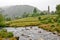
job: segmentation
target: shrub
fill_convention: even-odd
[[[60,29],[56,28],[54,29],[59,33],[60,33]]]
[[[60,19],[58,19],[57,22],[60,23]]]
[[[52,20],[55,22],[57,22],[58,18],[56,17],[56,18]]]
[[[4,16],[0,13],[0,27],[4,27],[5,25],[5,20]]]
[[[5,27],[6,26],[5,22],[0,22],[0,27]]]
[[[39,20],[41,20],[41,17],[38,17]]]
[[[52,23],[54,22],[50,19],[48,19],[48,23]]]
[[[13,33],[11,32],[9,32],[8,35],[9,39],[11,37],[13,37]]]
[[[6,29],[2,29],[1,32],[7,32],[7,30]]]
[[[55,27],[55,25],[51,25],[51,27]]]
[[[11,32],[7,32],[7,30],[6,29],[2,29],[0,32],[0,37],[4,38],[8,38],[13,37],[13,33]]]
[[[56,26],[60,26],[60,22],[59,24],[58,22]]]

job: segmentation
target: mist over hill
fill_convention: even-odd
[[[24,12],[28,13],[32,13],[35,7],[27,5],[14,5],[16,6],[11,6],[7,7],[7,6],[1,9],[4,10],[2,12],[3,14],[9,16],[7,17],[12,17],[13,18],[15,16],[21,16],[25,13]],[[40,10],[37,9],[37,11],[41,12],[40,11]]]

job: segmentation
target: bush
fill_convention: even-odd
[[[60,33],[60,29],[56,28],[54,29],[59,33]]]
[[[56,17],[57,18],[53,19],[54,22],[58,22],[56,21],[60,18]]]
[[[57,22],[60,23],[60,19],[58,19]]]
[[[5,25],[5,21],[4,23],[5,19],[1,13],[0,15],[0,27],[4,27]]]
[[[0,32],[0,37],[4,38],[8,38],[13,37],[13,33],[11,32],[7,32],[7,30],[6,29],[2,29]]]
[[[13,37],[13,33],[11,32],[9,32],[8,35],[9,39],[11,37]]]
[[[41,20],[41,17],[38,17],[39,20]]]
[[[60,22],[59,24],[58,22],[56,26],[60,26]]]
[[[6,29],[2,29],[1,32],[7,32],[7,30]]]
[[[48,23],[54,23],[52,19],[48,17],[43,19],[42,18],[41,23],[47,24]]]
[[[51,25],[51,27],[55,27],[55,25]]]
[[[54,22],[50,19],[48,19],[48,23],[52,23]]]

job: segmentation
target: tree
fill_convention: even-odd
[[[25,13],[21,16],[24,18],[29,16],[29,13],[23,12]]]
[[[24,18],[26,13],[25,11],[22,16],[22,18]]]
[[[37,13],[33,13],[32,16],[33,17],[39,16],[41,14]]]
[[[37,13],[37,9],[35,8],[34,7],[33,13]]]
[[[56,10],[59,11],[60,9],[60,4],[56,6]]]
[[[60,17],[60,4],[56,6],[56,12]]]
[[[51,11],[51,14],[54,15],[56,13],[53,11]]]
[[[11,21],[11,18],[9,17],[5,19],[7,20],[5,21]]]
[[[40,15],[45,15],[44,12],[41,12]]]

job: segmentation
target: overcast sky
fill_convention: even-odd
[[[47,10],[48,5],[49,5],[51,10],[55,10],[56,5],[59,4],[60,4],[60,0],[0,0],[0,7],[8,6],[15,5],[30,5],[36,7],[41,10]]]

